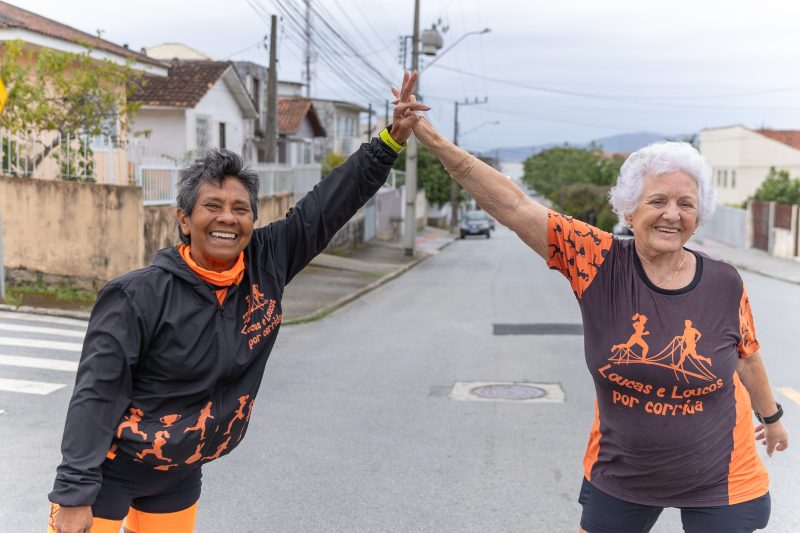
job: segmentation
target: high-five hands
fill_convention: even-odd
[[[392,126],[390,133],[391,137],[397,142],[401,144],[405,143],[412,133],[412,127],[422,118],[416,113],[419,111],[426,111],[431,108],[418,102],[412,93],[419,73],[415,71],[410,73],[406,71],[404,74],[401,88],[391,87],[393,93],[397,99],[392,103],[395,105]]]

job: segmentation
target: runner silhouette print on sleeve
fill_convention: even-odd
[[[195,425],[188,427],[184,429],[184,433],[192,431],[201,431],[200,437],[201,441],[205,439],[206,422],[210,419],[215,419],[211,414],[212,401],[209,401],[206,405],[200,412],[197,422]]]
[[[143,411],[137,408],[131,407],[129,409],[129,415],[124,417],[124,421],[118,425],[116,437],[121,438],[123,429],[128,429],[132,434],[141,436],[142,440],[146,441],[148,437],[146,433],[139,430],[138,425],[144,415]]]
[[[549,257],[547,261],[548,267],[559,271],[568,279],[577,298],[581,298],[584,291],[588,288],[604,261],[613,240],[610,234],[590,225],[553,211],[548,211],[548,241]]]

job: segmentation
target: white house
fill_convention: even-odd
[[[762,184],[771,167],[788,170],[793,177],[800,176],[800,130],[772,130],[766,129],[752,130],[740,125],[703,129],[700,133],[700,151],[713,167],[718,202],[727,205],[739,205],[746,201]]]
[[[141,111],[133,120],[132,132],[145,132],[145,139],[137,138],[128,151],[135,163],[153,159],[185,161],[195,153],[214,147],[226,148],[243,155],[246,161],[255,162],[255,152],[252,141],[254,122],[258,115],[255,105],[231,63],[205,60],[191,61],[174,60],[171,64],[166,78],[149,77],[146,84],[131,97],[141,102]]]
[[[278,143],[279,163],[290,166],[307,165],[314,162],[313,147],[313,140],[326,137],[326,130],[322,125],[317,114],[312,100],[304,98],[280,98],[278,104],[279,128],[278,126],[279,138]]]
[[[331,151],[347,156],[355,152],[361,144],[367,140],[366,135],[360,134],[360,119],[361,113],[368,112],[368,108],[350,102],[315,98],[313,101],[315,109],[326,132],[327,136],[315,140],[315,158],[318,160],[323,158]]]

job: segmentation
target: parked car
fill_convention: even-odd
[[[487,239],[491,237],[491,223],[489,215],[482,211],[468,211],[465,215],[460,224],[460,238],[463,239],[468,235],[484,235]]]

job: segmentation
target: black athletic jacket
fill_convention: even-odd
[[[284,286],[316,255],[322,251],[333,236],[383,184],[397,155],[378,139],[373,139],[321,182],[288,212],[286,218],[254,231],[252,239],[244,251],[245,271],[242,283],[229,289],[224,304],[220,305],[211,286],[198,278],[174,248],[160,250],[152,265],[114,280],[101,290],[91,316],[69,408],[62,443],[63,462],[59,465],[50,501],[66,506],[92,505],[102,483],[101,466],[105,459],[120,455],[160,470],[179,470],[194,467],[229,453],[244,436],[261,379],[282,319],[281,302]]]

